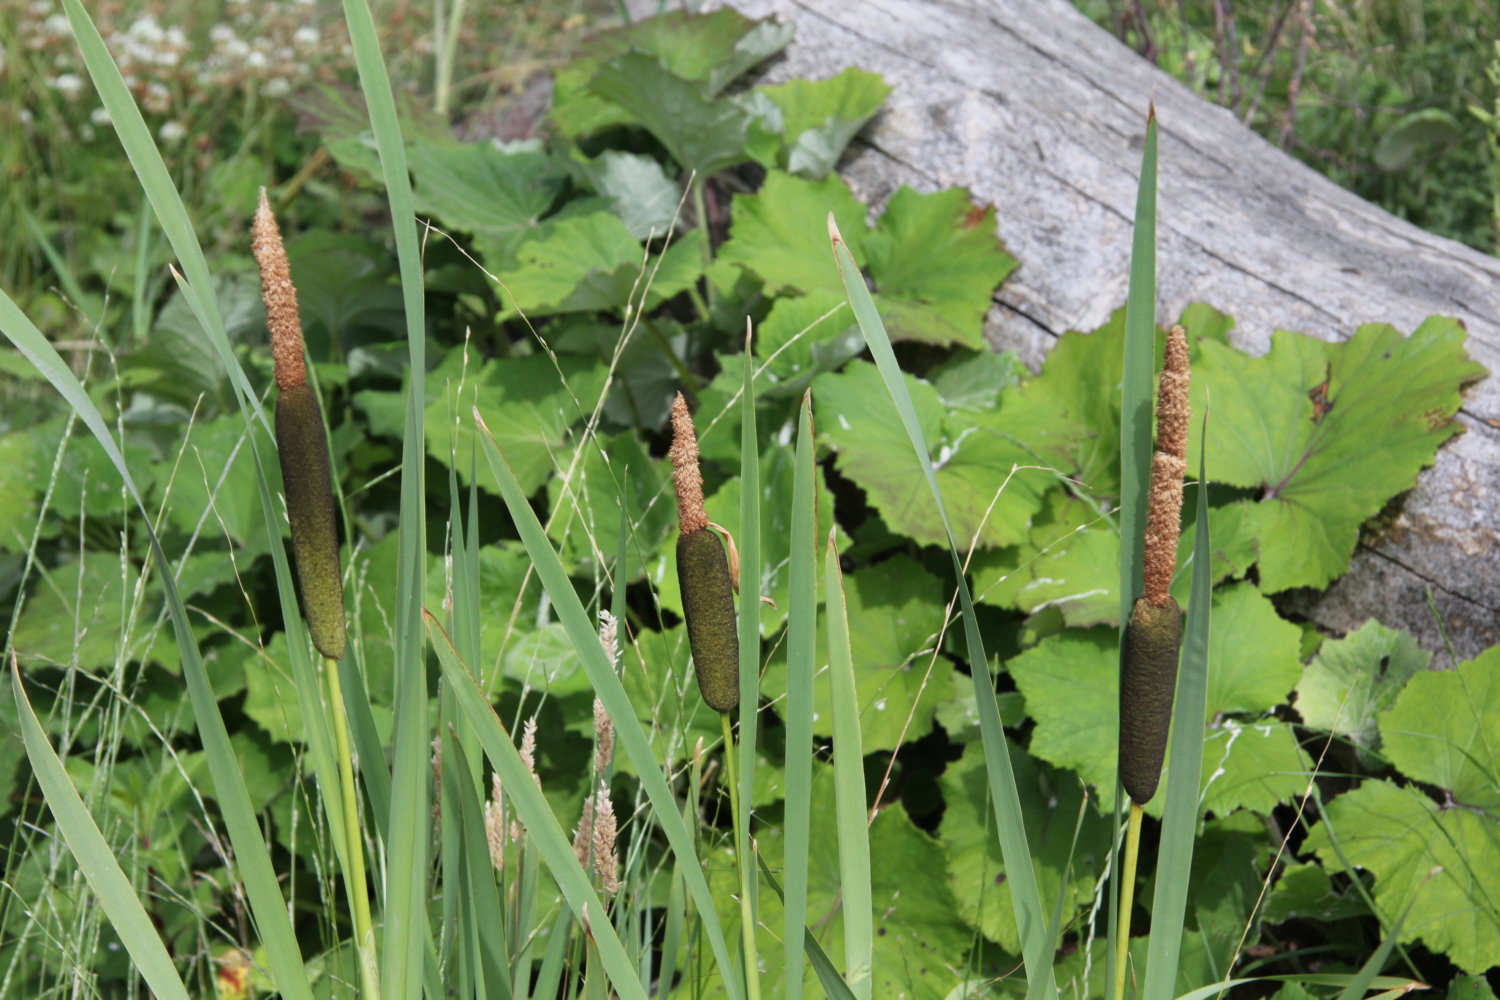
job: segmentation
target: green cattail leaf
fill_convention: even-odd
[[[296,566],[302,593],[305,613],[313,643],[321,654],[336,661],[343,657],[346,635],[339,549],[335,521],[330,462],[320,406],[314,389],[305,384],[283,390],[276,404],[275,425]]]
[[[1122,655],[1119,750],[1121,782],[1134,803],[1144,805],[1153,797],[1159,783],[1172,712],[1182,628],[1181,609],[1171,597],[1165,605],[1152,605],[1143,598],[1136,601],[1126,627]]]
[[[676,551],[678,573],[691,650],[701,694],[710,707],[720,712],[732,711],[739,704],[739,652],[733,590],[727,559],[722,542],[712,529],[703,528],[679,536]]]

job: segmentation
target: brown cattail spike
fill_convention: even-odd
[[[673,479],[678,502],[680,532],[685,535],[706,527],[708,522],[704,505],[703,484],[699,466],[699,456],[696,435],[686,401],[679,392],[674,401],[671,412],[673,439],[669,454],[673,469]]]
[[[300,384],[282,390],[275,408],[276,436],[296,565],[308,627],[315,647],[324,656],[338,661],[343,655],[346,639],[340,560],[327,445],[322,416],[316,393],[309,385]]]
[[[717,711],[728,712],[737,706],[739,699],[738,662],[739,658],[734,599],[734,586],[724,544],[710,529],[705,509],[696,436],[685,399],[679,392],[672,407],[673,443],[669,452],[678,502],[680,533],[675,552],[685,621],[700,691],[706,703]]]
[[[296,291],[291,279],[289,264],[278,226],[269,205],[265,188],[261,188],[258,207],[252,223],[252,251],[260,270],[263,302],[265,306],[274,362],[275,381],[281,390],[306,383],[306,372]]]
[[[1164,366],[1160,379],[1157,402],[1157,442],[1152,461],[1144,549],[1144,596],[1147,602],[1158,607],[1164,606],[1170,598],[1170,586],[1175,569],[1186,463],[1187,434],[1190,416],[1189,397],[1190,372],[1185,332],[1181,326],[1173,326],[1167,340]]]

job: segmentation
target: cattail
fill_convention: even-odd
[[[733,710],[739,702],[739,656],[732,580],[724,546],[709,524],[705,509],[696,436],[685,399],[679,392],[672,407],[673,443],[669,452],[678,502],[680,535],[676,547],[678,575],[690,645],[701,694],[707,704],[721,713]]]
[[[1126,626],[1121,654],[1119,759],[1122,784],[1134,803],[1142,806],[1152,798],[1158,786],[1171,719],[1182,627],[1181,610],[1170,592],[1179,534],[1189,412],[1188,393],[1190,376],[1185,331],[1176,325],[1169,334],[1157,402],[1157,446],[1152,463],[1143,559],[1144,581],[1143,594],[1135,603]]]
[[[280,234],[263,188],[252,226],[252,249],[261,273],[262,293],[271,339],[275,380],[280,391],[275,410],[275,428],[294,554],[305,614],[313,643],[321,654],[336,661],[343,656],[346,639],[342,584],[328,448],[321,409],[316,393],[307,385],[296,293]]]

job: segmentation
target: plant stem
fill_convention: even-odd
[[[690,182],[690,191],[697,221],[704,234],[703,254],[705,273],[713,261],[712,230],[707,210],[703,179],[695,174]],[[710,319],[714,301],[714,294],[712,280],[704,277],[704,295],[707,301],[699,302],[696,293],[696,287],[690,286],[690,292],[704,320]]]
[[[344,839],[349,868],[346,876],[353,902],[353,924],[360,971],[362,1000],[379,1000],[380,992],[377,960],[370,907],[351,751],[345,710],[336,660],[324,656],[324,663],[340,773],[341,794],[344,814]]]
[[[736,847],[735,854],[740,881],[740,902],[746,994],[747,1000],[759,1000],[758,955],[755,940],[755,922],[752,904],[750,880],[753,876],[749,854],[748,817],[741,812],[735,763],[735,747],[732,735],[729,713],[721,713],[726,767],[726,779],[730,792],[732,819]]]
[[[1130,809],[1121,878],[1120,906],[1116,929],[1117,936],[1116,947],[1115,980],[1112,994],[1113,1000],[1124,1000],[1126,973],[1128,960],[1130,917],[1133,906],[1134,884],[1143,814],[1142,806],[1132,801]]]

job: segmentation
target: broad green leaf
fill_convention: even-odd
[[[524,242],[515,250],[516,265],[495,272],[507,293],[507,305],[525,314],[612,310],[623,307],[635,291],[638,297],[645,288],[645,277],[651,276],[655,257],[647,260],[642,247],[619,217],[605,211],[558,220],[543,237]],[[701,232],[696,231],[674,241],[662,257],[660,269],[655,272],[646,302],[647,309],[686,288],[701,273]]]
[[[1391,707],[1410,677],[1427,668],[1432,656],[1418,647],[1414,638],[1405,632],[1389,629],[1372,619],[1342,639],[1326,641],[1308,666],[1296,690],[1294,706],[1307,726],[1346,737],[1361,748],[1375,750],[1381,745],[1377,714]]]
[[[1336,888],[1326,870],[1317,863],[1290,864],[1275,882],[1265,904],[1262,916],[1267,924],[1275,924],[1299,917],[1326,923],[1336,920],[1362,916],[1368,912],[1356,892]]]
[[[25,605],[11,641],[23,667],[72,666],[88,671],[106,670],[119,662],[150,659],[175,672],[178,668],[178,653],[169,634],[150,629],[161,608],[160,588],[150,585],[140,605],[135,607],[134,598],[140,575],[138,566],[130,562],[123,564],[118,554],[85,550],[82,556],[49,570]]]
[[[1465,133],[1457,118],[1441,108],[1427,108],[1404,114],[1382,133],[1372,156],[1376,166],[1385,171],[1398,171],[1410,166],[1420,158],[1429,157],[1462,140]]]
[[[584,165],[586,175],[597,191],[612,200],[614,213],[621,219],[630,235],[637,240],[663,236],[674,224],[683,193],[678,184],[668,177],[657,159],[641,154],[610,150]]]
[[[1044,462],[1079,481],[1092,496],[1117,497],[1119,490],[1119,436],[1102,429],[1117,427],[1120,419],[1119,390],[1125,313],[1121,309],[1101,328],[1091,333],[1067,332],[1057,340],[1036,377],[1022,380],[1019,391],[1001,394],[1000,409],[1001,421]]]
[[[438,143],[420,137],[411,144],[408,158],[413,180],[413,195],[418,211],[432,214],[448,226],[514,243],[540,221],[562,189],[565,175],[553,164],[539,145],[506,151],[490,142],[466,144]]]
[[[733,198],[730,237],[719,249],[719,260],[749,270],[761,279],[769,296],[823,288],[840,289],[839,271],[826,254],[826,215],[832,211],[857,260],[862,260],[866,207],[854,198],[844,181],[835,174],[819,181],[810,181],[772,170],[756,194],[736,194]]]
[[[1500,645],[1448,672],[1416,672],[1396,698],[1393,706],[1378,716],[1386,756],[1405,776],[1446,790],[1461,807],[1484,810],[1493,818],[1500,817]]]
[[[745,148],[750,119],[749,114],[733,102],[712,100],[704,96],[700,86],[674,73],[654,57],[640,53],[628,53],[605,64],[596,73],[588,86],[595,94],[625,109],[633,119],[658,139],[682,168],[696,173],[701,180],[749,158]]]
[[[286,634],[278,631],[265,645],[245,669],[246,695],[243,708],[246,715],[276,742],[295,743],[303,740],[304,724],[295,684],[288,665]]]
[[[762,360],[772,384],[764,391],[765,395],[782,396],[799,394],[817,373],[833,370],[863,351],[864,344],[843,296],[830,288],[817,288],[805,295],[776,297],[764,322],[756,328],[753,349],[756,357]]]
[[[1055,481],[1050,473],[1028,468],[1010,476],[1012,466],[1029,464],[1031,457],[1005,435],[996,414],[963,410],[944,415],[935,389],[927,383],[905,376],[926,438],[934,449],[931,460],[955,534],[965,545],[977,536],[978,547],[1015,544],[1025,538],[1031,516],[1039,509],[1043,492]],[[923,544],[946,544],[946,534],[898,415],[883,403],[881,377],[873,364],[856,361],[842,372],[819,375],[813,387],[819,402],[819,433],[836,450],[838,470],[863,489],[889,527]]]
[[[1456,320],[1438,317],[1427,320],[1407,339],[1390,326],[1364,325],[1347,343],[1331,344],[1283,331],[1277,333],[1266,356],[1250,359],[1213,341],[1201,342],[1193,380],[1193,407],[1197,413],[1211,394],[1218,430],[1208,457],[1208,475],[1214,481],[1259,491],[1259,499],[1245,502],[1260,543],[1260,586],[1268,594],[1299,586],[1322,587],[1346,570],[1362,523],[1398,493],[1412,487],[1418,470],[1432,461],[1436,448],[1460,429],[1451,419],[1460,403],[1459,387],[1484,373],[1465,356],[1463,327]],[[1190,441],[1189,466],[1197,462],[1198,441]]]
[[[948,887],[948,875],[941,843],[915,827],[902,807],[880,809],[869,829],[874,923],[872,995],[875,1000],[947,1000],[965,964],[974,931],[958,912],[958,904]],[[834,809],[814,808],[811,821],[808,913],[826,921],[813,926],[836,968],[845,969]],[[763,955],[780,951],[780,942],[770,928],[780,929],[780,913],[767,904],[771,893],[761,895],[762,922],[758,945]],[[819,802],[833,796],[832,767],[817,765],[812,792]],[[763,980],[763,996],[781,996],[783,972],[778,961]],[[769,836],[762,844],[768,864],[780,871],[783,839]],[[804,966],[805,996],[823,995],[811,968]],[[733,872],[726,870],[720,888],[730,906]]]
[[[658,551],[673,534],[670,544],[675,547],[675,511],[673,505],[660,502],[664,492],[670,496],[669,469],[665,462],[648,457],[636,435],[624,434],[588,442],[574,478],[565,489],[561,478],[554,478],[547,484],[553,515],[548,534],[558,543],[565,562],[577,575],[592,575],[609,567],[620,550],[620,504],[623,490],[627,508],[628,547],[633,556]],[[632,559],[634,573],[645,573],[646,566]],[[627,582],[615,579],[616,588]]]
[[[997,405],[1001,392],[1017,385],[1028,373],[1013,351],[996,351],[986,348],[974,351],[955,350],[948,359],[934,367],[928,375],[943,402],[950,407],[965,409],[989,409]]]
[[[575,407],[574,397],[586,412],[590,411],[604,382],[603,361],[562,355],[557,359],[566,384],[565,388],[551,359],[540,356],[491,360],[464,375],[461,370],[462,348],[455,348],[428,377],[427,454],[446,465],[457,455],[456,469],[461,483],[467,485],[475,469],[474,456],[479,452],[473,421],[459,418],[477,404],[522,486],[530,494],[571,454],[571,427],[583,417]],[[499,492],[493,477],[480,463],[480,484],[492,492]]]
[[[945,805],[939,835],[947,860],[948,883],[962,916],[1008,952],[1019,953],[1020,942],[993,823],[981,745],[970,742],[959,760],[948,765],[939,779]],[[1108,851],[1109,828],[1097,810],[1087,809],[1076,855],[1070,857],[1073,830],[1084,802],[1084,788],[1074,775],[1046,767],[1014,747],[1010,752],[1027,829],[1034,848],[1033,861],[1042,898],[1050,906],[1064,890],[1063,918],[1065,925],[1092,897],[1093,887]]]
[[[193,425],[186,433],[185,448],[173,477],[168,506],[168,522],[185,534],[200,531],[210,538],[227,536],[238,542],[261,542],[263,524],[257,487],[255,463],[244,420],[236,414]],[[280,487],[279,466],[272,461],[264,469],[273,494]],[[263,456],[276,454],[269,436],[257,426],[252,429],[260,436]]]
[[[1203,806],[1221,817],[1241,808],[1268,815],[1278,803],[1294,800],[1306,789],[1312,764],[1299,747],[1295,730],[1291,725],[1272,719],[1243,722],[1227,717],[1205,732]]]
[[[1299,629],[1278,615],[1271,603],[1248,584],[1237,584],[1214,592],[1208,692],[1208,719],[1225,712],[1256,716],[1285,703],[1301,674]]]
[[[849,142],[864,124],[878,111],[891,89],[878,74],[850,67],[833,77],[821,80],[794,79],[782,84],[763,86],[755,89],[775,103],[781,113],[782,156],[779,165],[794,174],[815,179],[827,175],[833,168]]]
[[[934,660],[932,652],[942,620],[943,596],[939,580],[910,558],[900,554],[873,566],[859,569],[844,578],[859,718],[864,752],[890,750],[929,734],[937,706],[954,695],[953,670],[942,656]],[[818,684],[813,695],[813,732],[820,736],[833,735],[832,707],[828,685]],[[762,692],[774,699],[786,692],[785,660],[778,658],[766,669]],[[818,663],[827,663],[826,636],[819,635]]]
[[[755,21],[728,7],[699,14],[674,9],[641,21],[627,29],[631,47],[657,57],[666,69],[678,76],[702,84],[705,97],[713,97],[747,70],[784,47],[792,36],[791,25],[779,25],[769,20]]]
[[[1349,863],[1375,874],[1374,898],[1389,920],[1406,911],[1400,939],[1408,943],[1420,940],[1435,952],[1445,953],[1462,971],[1478,974],[1490,968],[1500,948],[1500,848],[1493,831],[1494,818],[1463,808],[1443,808],[1416,788],[1402,788],[1385,781],[1368,780],[1358,788],[1326,804],[1326,818],[1312,829],[1303,847],[1316,853],[1326,868],[1336,871],[1341,863],[1330,839],[1330,827]]]
[[[995,289],[1015,268],[1018,262],[1007,253],[997,235],[994,208],[973,207],[966,189],[951,188],[926,195],[903,186],[893,195],[874,231],[865,238],[866,264],[877,289],[877,303],[892,339],[944,343],[955,341],[972,349],[984,346],[981,326]],[[953,338],[934,335],[929,329],[940,325],[935,320],[957,332]],[[898,302],[907,309],[892,312],[891,305]]]
[[[1217,591],[1213,597],[1206,718],[1211,723],[1223,714],[1249,715],[1255,722],[1213,725],[1206,735],[1203,782],[1223,781],[1225,805],[1264,803],[1267,788],[1290,787],[1286,772],[1305,773],[1306,766],[1281,724],[1258,718],[1284,701],[1299,672],[1297,628],[1278,617],[1269,601],[1246,583]],[[1026,700],[1027,712],[1037,722],[1030,747],[1032,754],[1053,764],[1074,769],[1092,786],[1111,789],[1115,781],[1118,722],[1118,636],[1113,628],[1057,632],[1005,664]],[[1255,770],[1262,762],[1276,765],[1278,773],[1270,776]],[[1163,800],[1159,795],[1147,809],[1158,814]],[[1221,760],[1230,777],[1215,779]],[[1267,747],[1255,740],[1270,739]]]

